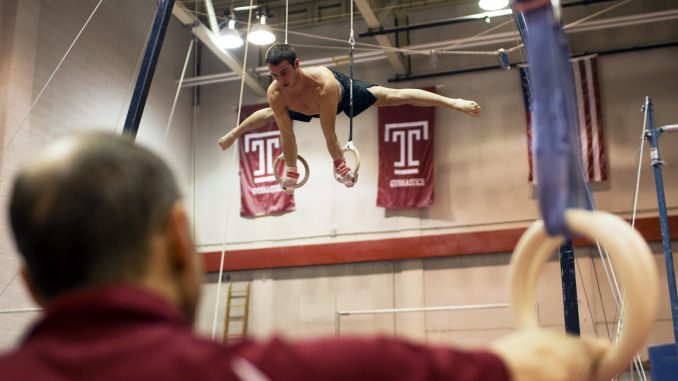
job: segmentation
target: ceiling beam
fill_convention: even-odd
[[[180,2],[176,2],[171,13],[175,17],[184,25],[194,25],[192,31],[197,38],[209,49],[227,66],[235,73],[240,76],[243,71],[243,64],[238,58],[222,49],[214,42],[215,34],[203,24]],[[244,80],[248,87],[254,91],[258,96],[262,97],[266,95],[266,88],[259,80],[259,79],[248,72],[244,72]]]
[[[390,0],[383,8],[379,17],[381,25],[382,23],[383,25],[383,21],[391,14],[393,9],[397,6],[399,5],[399,0]]]
[[[212,0],[205,0],[205,5],[207,9],[208,15],[209,24],[212,32],[215,34],[219,34],[220,31],[219,24],[216,18],[214,7],[213,8]]]
[[[396,74],[405,75],[407,71],[399,53],[390,50],[394,48],[387,36],[377,35],[375,38],[378,44],[386,50],[386,56]],[[363,18],[366,22],[369,28],[374,29],[383,27],[382,26],[381,22],[370,5],[368,0],[355,0],[355,3],[359,10]]]

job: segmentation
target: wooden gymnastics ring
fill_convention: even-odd
[[[618,342],[602,356],[594,372],[596,381],[609,380],[624,369],[645,342],[650,333],[657,315],[659,298],[659,288],[658,273],[651,251],[641,235],[622,219],[609,213],[570,209],[565,211],[565,218],[569,228],[574,232],[598,241],[606,247],[619,276],[624,291],[622,312],[623,320]],[[539,325],[534,309],[534,291],[540,268],[549,258],[554,251],[564,240],[563,236],[553,237],[547,235],[543,221],[539,220],[534,222],[521,237],[511,258],[511,297],[513,313],[518,329],[538,329]]]
[[[288,185],[287,187],[295,189],[302,187],[308,180],[310,173],[309,165],[305,159],[301,155],[297,155],[297,159],[301,162],[304,168],[304,176],[302,180],[292,185]],[[283,185],[283,181],[277,169],[279,164],[281,160],[284,160],[284,155],[281,153],[275,160],[273,164],[273,170],[276,181],[282,186]]]
[[[353,172],[355,176],[357,181],[358,172],[360,167],[360,154],[358,150],[355,146],[351,140],[342,148],[342,155],[348,152],[349,153],[353,154],[355,161],[355,168],[353,168]],[[333,167],[334,174],[336,181],[342,182],[342,178],[338,174],[335,167]]]

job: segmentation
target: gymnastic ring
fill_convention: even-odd
[[[294,184],[287,185],[287,187],[295,189],[302,187],[308,180],[310,173],[309,165],[305,159],[301,155],[297,155],[297,159],[301,162],[304,168],[304,176],[301,181]],[[277,169],[281,160],[284,160],[284,155],[280,154],[275,160],[273,164],[273,170],[276,181],[282,186],[283,185],[283,181]]]
[[[358,150],[355,146],[351,140],[341,149],[342,155],[348,152],[353,154],[355,161],[355,167],[353,168],[353,172],[357,179],[360,163],[360,154]],[[341,182],[341,178],[338,174],[335,167],[333,167],[335,179]]]
[[[623,303],[623,321],[618,342],[602,356],[595,371],[594,381],[608,380],[625,369],[637,352],[645,342],[650,333],[657,316],[659,297],[659,285],[657,268],[649,247],[640,234],[622,219],[609,213],[570,209],[565,211],[565,219],[568,226],[572,231],[598,241],[606,248],[618,273],[624,290]],[[554,251],[564,240],[563,236],[552,237],[547,235],[543,221],[539,220],[534,222],[524,233],[518,243],[511,259],[511,299],[514,318],[519,329],[537,329],[539,325],[534,309],[534,292],[540,269]]]

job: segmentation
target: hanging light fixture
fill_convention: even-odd
[[[260,23],[252,27],[250,32],[248,35],[248,41],[253,44],[258,45],[266,45],[270,44],[274,42],[276,38],[272,32],[269,26],[266,25],[266,15],[264,14],[259,15]]]
[[[233,16],[228,20],[228,24],[221,31],[219,35],[216,40],[216,43],[223,49],[234,49],[242,46],[244,42],[241,36],[239,31],[235,27],[235,20]]]
[[[498,10],[504,8],[509,4],[509,0],[480,0],[479,3],[479,7],[483,9],[484,10],[489,11]]]

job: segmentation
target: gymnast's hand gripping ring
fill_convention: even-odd
[[[301,162],[304,168],[304,176],[301,181],[300,181],[295,184],[291,185],[287,185],[287,187],[295,189],[302,187],[307,182],[309,178],[310,172],[309,166],[307,162],[301,155],[297,155],[297,159]],[[281,160],[284,160],[284,155],[280,154],[275,160],[273,164],[273,171],[276,180],[282,187],[283,181],[279,172],[278,171],[278,167]]]
[[[613,346],[601,357],[593,379],[597,381],[608,380],[625,369],[649,335],[657,315],[659,298],[659,285],[657,269],[650,249],[640,234],[625,221],[618,217],[607,213],[571,209],[565,211],[565,218],[568,226],[574,232],[600,242],[607,250],[621,281],[623,291],[622,326],[617,344]],[[543,221],[539,220],[533,223],[523,235],[518,243],[511,260],[511,299],[514,318],[519,329],[538,329],[538,321],[534,309],[534,291],[540,268],[549,258],[554,251],[564,240],[563,236],[553,237],[547,235]]]
[[[353,172],[357,180],[360,164],[360,154],[358,150],[355,146],[351,140],[342,148],[342,154],[349,153],[353,154],[355,162],[355,167],[353,168]],[[336,170],[336,167],[333,167],[334,175],[337,180],[341,182],[341,176],[339,176]]]

